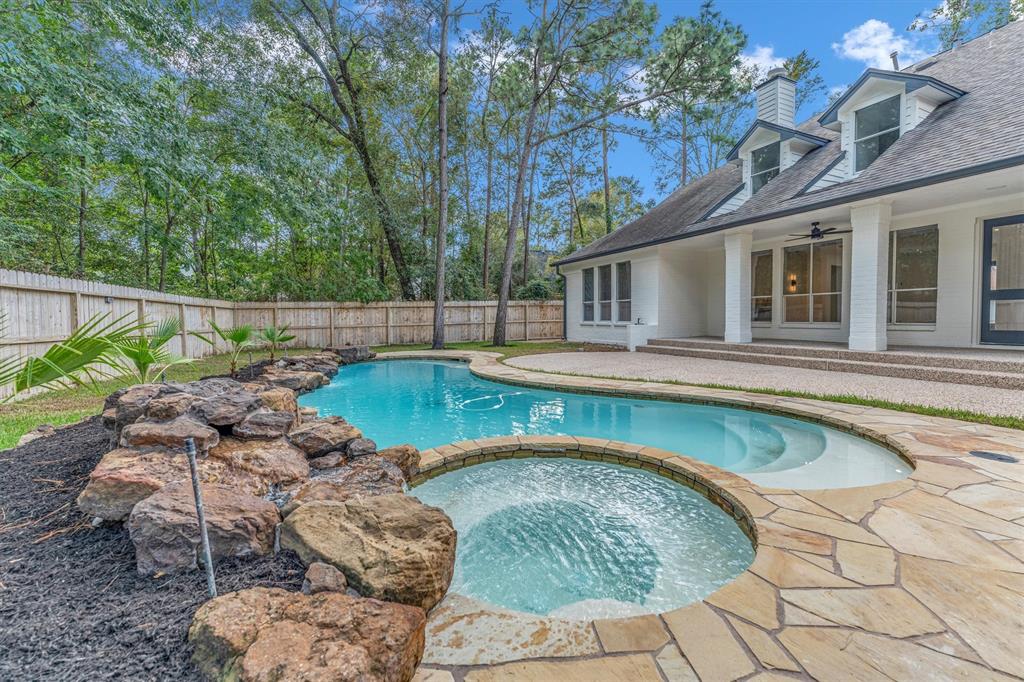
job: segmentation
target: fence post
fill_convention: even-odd
[[[391,317],[391,302],[385,302],[385,345],[390,346],[392,342]]]
[[[74,292],[71,297],[70,305],[71,323],[71,332],[72,334],[80,327],[81,296],[80,292]]]
[[[329,340],[328,347],[335,347],[334,336],[335,336],[334,313],[334,306],[332,305],[328,307],[329,325]]]
[[[183,302],[178,304],[180,322],[181,320],[181,349],[182,357],[189,357],[188,348],[188,332],[186,320],[185,306]]]
[[[526,301],[525,305],[524,314],[524,340],[529,342],[529,315],[531,303],[530,301]]]

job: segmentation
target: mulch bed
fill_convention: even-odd
[[[109,449],[109,433],[97,418],[92,418],[24,446],[0,452],[0,680],[202,680],[191,661],[186,636],[194,612],[206,599],[204,574],[200,571],[156,579],[136,575],[134,551],[126,530],[118,524],[93,528],[74,502],[99,458]],[[220,594],[251,586],[275,586],[298,590],[305,570],[294,553],[284,552],[275,556],[224,560],[215,567]]]

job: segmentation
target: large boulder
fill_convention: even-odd
[[[303,452],[283,438],[268,440],[248,440],[226,437],[221,439],[218,445],[210,450],[208,456],[210,460],[220,461],[232,469],[251,473],[269,485],[286,485],[305,480],[309,477],[310,469]]]
[[[301,486],[282,510],[286,516],[302,505],[314,501],[328,501],[341,502],[359,497],[392,494],[402,492],[405,480],[397,466],[379,457],[371,456],[354,460],[342,467],[328,470]]]
[[[376,442],[371,439],[363,437],[354,439],[348,443],[345,449],[346,455],[350,458],[359,458],[375,454],[377,450]]]
[[[191,480],[187,457],[184,453],[140,452],[132,449],[120,448],[106,453],[91,473],[87,484],[76,500],[79,508],[88,515],[110,521],[126,520],[135,505],[170,483]],[[197,463],[200,480],[204,482],[228,484],[241,491],[256,495],[264,495],[268,485],[249,472],[231,468],[225,462],[211,459],[200,459]]]
[[[342,573],[335,567],[322,562],[313,562],[308,568],[305,574],[302,588],[303,594],[315,594],[326,591],[337,592],[347,592],[347,581]]]
[[[112,408],[116,411],[114,425],[115,439],[119,438],[122,430],[126,426],[135,422],[143,416],[150,401],[158,396],[167,395],[173,392],[178,392],[163,384],[150,383],[132,386],[114,393],[107,400],[113,399],[116,394],[116,401]]]
[[[156,449],[176,451],[185,451],[185,440],[192,437],[198,451],[203,451],[216,446],[219,441],[219,434],[217,430],[187,417],[179,417],[168,422],[137,422],[126,426],[121,430],[120,442],[122,446],[143,449]]]
[[[135,505],[129,517],[128,525],[130,537],[135,547],[138,574],[145,575],[172,573],[197,568],[200,550],[200,537],[193,491],[190,481],[180,481],[169,484]],[[240,491],[233,486],[216,483],[201,484],[205,516],[213,559],[254,554],[266,554],[273,551],[275,528],[280,519],[277,507],[271,502]]]
[[[285,411],[273,411],[263,407],[247,415],[243,420],[232,427],[232,433],[236,436],[243,438],[266,439],[276,438],[284,436],[290,431],[295,422],[296,417],[294,413]]]
[[[182,389],[197,396],[204,398],[210,398],[226,394],[239,392],[243,390],[242,384],[236,380],[226,377],[208,377],[183,385]]]
[[[191,411],[198,419],[212,426],[230,426],[243,421],[249,413],[262,406],[262,401],[258,394],[242,390],[231,392],[224,392],[210,397],[195,404]]]
[[[282,547],[296,551],[306,564],[321,560],[340,569],[352,587],[365,596],[417,606],[429,611],[443,597],[451,581],[455,559],[456,533],[449,518],[442,510],[425,505],[415,498],[402,494],[354,498],[343,502],[310,502],[293,511],[281,526],[280,542]]]
[[[229,679],[241,682],[270,682],[278,680],[360,682],[366,681],[407,682],[411,680],[422,657],[424,644],[425,613],[419,608],[348,596],[339,592],[324,592],[309,596],[276,588],[257,587],[220,596],[202,605],[196,613],[189,631],[189,640],[194,649],[193,661],[209,679]]]
[[[340,364],[345,365],[372,359],[376,354],[370,351],[369,347],[364,345],[358,346],[349,346],[328,348],[327,351],[337,356]]]
[[[395,464],[401,471],[406,480],[410,480],[418,472],[419,458],[419,451],[413,446],[409,444],[404,444],[379,450],[376,454],[380,457]]]
[[[268,367],[264,371],[259,380],[265,383],[299,392],[304,392],[314,390],[330,382],[329,378],[320,372],[312,371],[297,371],[282,369],[275,367]]]
[[[265,388],[258,393],[264,406],[271,410],[281,412],[288,412],[294,415],[298,415],[299,410],[295,394],[290,388],[278,387]]]
[[[202,401],[200,397],[184,392],[179,392],[151,399],[146,406],[145,413],[146,420],[159,421],[169,421],[186,414],[195,403]]]
[[[291,442],[305,452],[308,457],[313,458],[322,456],[332,452],[344,452],[349,442],[362,436],[360,429],[346,422],[343,418],[333,416],[306,423],[292,431],[289,435]]]

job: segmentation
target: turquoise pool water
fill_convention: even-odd
[[[759,484],[795,488],[830,488],[875,484],[908,476],[910,467],[889,450],[844,432],[803,421],[745,410],[658,401],[603,397],[518,387],[473,377],[465,363],[427,360],[391,360],[344,366],[330,385],[300,397],[299,404],[318,408],[321,415],[340,415],[355,424],[382,447],[408,442],[422,449],[468,439],[522,434],[590,436],[648,445],[676,451],[741,474]]]
[[[696,492],[650,472],[617,465],[570,459],[515,459],[480,464],[430,479],[410,492],[424,502],[446,510],[458,532],[456,567],[450,591],[508,609],[568,618],[618,617],[671,610],[706,596],[741,573],[753,560],[753,547],[732,519]]]

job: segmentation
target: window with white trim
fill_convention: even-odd
[[[620,322],[629,322],[631,319],[631,261],[624,261],[616,264],[616,286],[617,320]]]
[[[783,283],[784,321],[788,323],[810,322],[817,323],[839,323],[841,319],[843,272],[843,240],[833,240],[784,248]]]
[[[890,325],[934,325],[936,321],[938,253],[938,227],[934,225],[889,232],[889,247],[888,309],[887,320]]]
[[[587,268],[582,271],[583,282],[582,291],[583,314],[582,319],[585,323],[594,321],[594,268]]]
[[[598,284],[600,321],[612,321],[612,268],[609,263],[608,265],[602,265],[598,267]]]
[[[751,320],[755,322],[772,322],[772,309],[773,255],[771,250],[758,251],[751,254]]]
[[[854,113],[855,121],[854,141],[855,171],[859,172],[866,168],[898,139],[900,134],[900,95],[892,97],[859,109]]]
[[[765,185],[780,173],[780,158],[781,142],[776,142],[751,151],[751,194],[755,194]]]

